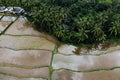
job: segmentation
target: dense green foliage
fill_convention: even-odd
[[[26,1],[30,1],[25,4],[21,3],[22,7],[23,7],[28,11],[34,15],[30,17],[28,17],[29,21],[30,21],[34,24],[36,29],[41,31],[41,30],[55,36],[56,37],[61,41],[63,42],[75,44],[85,43],[89,43],[102,42],[108,39],[115,38],[120,38],[120,2],[116,0],[33,0],[35,1],[28,0]],[[25,2],[24,0],[23,2]]]

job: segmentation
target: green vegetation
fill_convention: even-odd
[[[61,41],[67,43],[77,44],[84,43],[86,44],[103,42],[107,40],[114,39],[119,39],[120,37],[120,1],[118,0],[15,0],[15,1],[20,4],[17,4],[18,5],[24,7],[25,10],[33,14],[33,16],[29,17],[28,16],[29,21],[33,23],[35,25],[34,29],[35,28],[40,31],[43,31],[58,38]],[[14,4],[13,3],[9,5],[15,5],[16,5],[16,3]],[[7,3],[7,0],[4,2]],[[11,0],[8,0],[9,1]],[[8,7],[8,4],[7,5]]]

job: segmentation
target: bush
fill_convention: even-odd
[[[120,29],[120,3],[97,3],[83,0],[51,0],[50,2],[46,0],[46,2],[44,1],[40,2],[42,1],[35,2],[36,5],[32,5],[32,6],[29,11],[35,16],[29,17],[28,18],[29,20],[37,26],[34,27],[38,30],[41,30],[55,36],[56,37],[61,41],[63,42],[75,44],[86,43],[91,43],[102,42],[108,39],[113,38],[119,38],[120,32],[119,33]],[[38,4],[40,5],[37,5]]]
[[[0,5],[3,6],[21,6],[27,11],[34,15],[32,16],[27,16],[28,20],[34,24],[35,26],[33,27],[40,31],[43,31],[52,35],[53,35],[63,42],[75,44],[86,43],[86,44],[91,43],[102,42],[108,39],[115,38],[120,38],[120,1],[118,0],[28,0],[0,0]]]
[[[56,5],[63,6],[64,8],[64,6],[68,7],[77,2],[79,0],[54,0],[55,5],[58,4]]]

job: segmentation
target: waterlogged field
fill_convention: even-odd
[[[120,46],[116,44],[100,44],[92,47],[88,49],[89,48],[83,47],[84,48],[80,47],[79,48],[75,46],[66,44],[61,44],[54,38],[45,34],[37,32],[37,31],[32,28],[31,29],[31,25],[26,25],[26,18],[22,17],[18,17],[20,18],[14,18],[16,19],[5,32],[1,34],[0,39],[0,79],[5,80],[56,80],[96,80],[94,79],[101,80],[116,80],[120,78],[119,76],[120,66],[119,60],[120,50]],[[0,24],[4,24],[4,22],[8,22],[14,20],[13,17],[4,16]],[[106,49],[101,49],[104,48]]]
[[[42,29],[40,28],[41,26],[48,30],[48,34],[52,32],[52,30],[56,31],[54,36],[55,36],[61,40],[69,42],[69,39],[72,40],[72,43],[78,43],[82,40],[90,38],[89,37],[87,38],[89,32],[87,28],[89,27],[85,28],[86,24],[88,26],[92,24],[93,18],[89,9],[83,9],[83,14],[85,14],[84,16],[78,12],[77,11],[77,16],[70,12],[74,18],[72,18],[66,13],[68,9],[74,12],[75,12],[74,9],[78,9],[81,8],[77,5],[73,5],[67,9],[63,6],[68,6],[70,5],[65,5],[63,4],[67,2],[66,1],[58,3],[56,3],[57,7],[49,5],[43,5],[42,1],[40,4],[43,6],[38,6],[36,7],[34,4],[34,7],[30,8],[31,4],[33,6],[34,2],[33,0],[28,0],[31,1],[32,2],[27,2],[25,6],[27,5],[26,10],[27,8],[29,9],[35,14],[34,17],[28,18],[21,16],[16,16],[3,14],[5,13],[0,14],[0,80],[119,80],[120,78],[120,61],[119,63],[120,55],[120,40],[117,38],[119,33],[119,24],[116,24],[115,20],[119,21],[119,9],[114,8],[116,12],[112,18],[116,19],[113,21],[117,28],[111,27],[111,25],[109,30],[112,32],[108,35],[112,35],[115,37],[113,38],[108,40],[103,43],[94,44],[89,46],[87,45],[81,44],[77,47],[72,45],[59,42],[57,39],[44,33],[39,32],[33,29],[33,27],[31,24],[27,24],[29,19],[31,23],[43,22],[38,25],[39,24],[34,24],[37,28]],[[106,17],[109,22],[109,18],[105,16],[107,16],[111,17],[112,11],[111,13],[111,8],[113,11],[113,7],[104,11],[101,11],[97,13],[96,17],[97,21],[101,24],[95,24],[94,29],[92,25],[92,29],[91,33],[95,33],[94,37],[98,40],[105,39],[106,31],[104,30],[105,26],[100,26],[104,24],[102,23],[108,24],[108,22],[106,22]],[[27,0],[21,0],[17,1],[17,0],[13,3],[13,0],[9,0],[7,5],[13,6],[14,5],[22,5],[24,4],[19,4],[20,1],[24,2],[29,1]],[[104,4],[105,9],[106,9],[107,4],[111,4],[111,0],[99,0],[99,5],[101,10],[101,2],[103,6]],[[44,15],[41,13],[42,11],[37,10],[37,8],[37,7],[42,8]],[[67,30],[68,32],[69,30],[69,26],[70,28],[72,34],[66,34]],[[75,24],[67,24],[72,20]],[[39,0],[36,0],[38,3],[35,5],[39,5]],[[100,33],[100,35],[96,32],[94,32],[95,31],[101,32]],[[70,37],[65,37],[64,33]],[[6,4],[1,3],[0,4],[0,5],[4,5]],[[68,22],[64,22],[67,18]],[[50,21],[54,19],[57,21]],[[90,23],[85,24],[86,21]],[[76,26],[74,27],[70,27],[72,25]],[[90,14],[86,14],[85,12],[90,13]],[[40,16],[36,13],[40,13]],[[32,18],[34,22],[31,21]],[[60,24],[64,25],[62,26],[62,28]],[[89,40],[85,40],[85,42],[88,41]],[[83,35],[85,36],[81,36],[81,34]],[[101,34],[104,36],[100,36]],[[70,4],[71,6],[71,1]],[[107,15],[105,14],[108,13]],[[117,17],[116,15],[117,12]],[[41,17],[42,14],[42,19]],[[82,20],[81,18],[82,15]],[[58,22],[59,24],[56,23]],[[82,29],[81,27],[82,24]],[[66,32],[63,31],[65,30]],[[75,31],[77,32],[72,32]]]

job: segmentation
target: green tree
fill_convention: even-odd
[[[113,22],[110,23],[112,23],[112,27],[109,28],[110,34],[112,36],[116,37],[120,35],[120,14],[115,14],[113,17]]]

